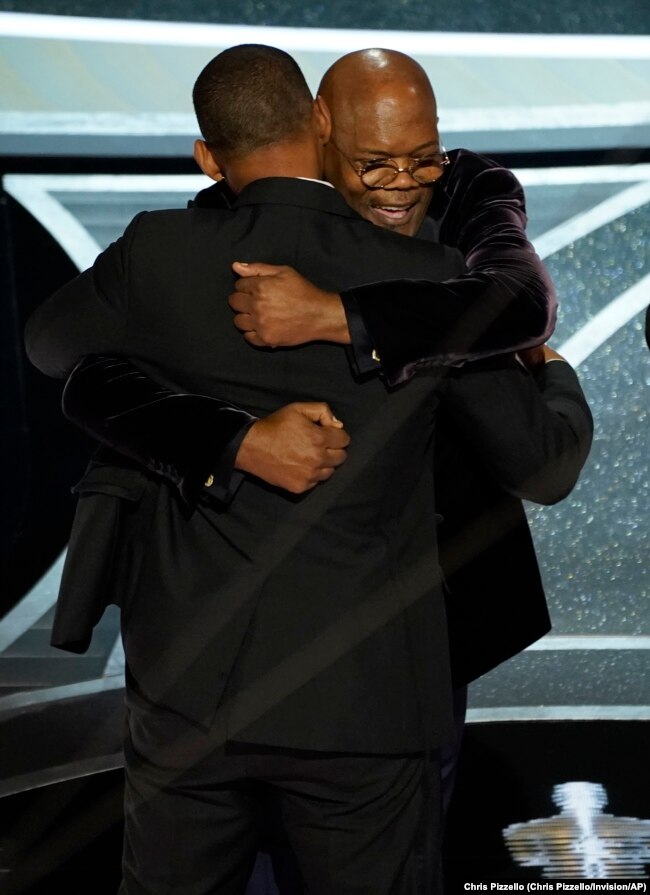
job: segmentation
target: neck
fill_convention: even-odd
[[[234,192],[239,192],[250,182],[267,177],[303,177],[317,179],[322,179],[323,175],[322,161],[318,147],[307,141],[288,144],[277,144],[259,149],[238,161],[222,166],[222,170]]]

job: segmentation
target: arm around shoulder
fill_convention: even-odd
[[[460,371],[454,370],[447,379],[443,399],[460,428],[475,445],[495,480],[509,493],[519,498],[546,505],[554,504],[565,498],[576,485],[590,451],[593,437],[593,417],[575,370],[566,361],[551,361],[532,374],[513,358],[495,358],[465,365]]]

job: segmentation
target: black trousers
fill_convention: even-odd
[[[241,744],[211,747],[208,735],[161,711],[140,711],[130,704],[125,745],[125,832],[121,894],[128,895],[244,895],[257,854],[275,821],[286,835],[307,892],[311,895],[434,895],[442,891],[440,854],[441,846],[440,769],[437,755],[375,755],[311,753]]]
[[[275,816],[270,822],[263,840],[263,850],[257,856],[251,877],[246,888],[245,895],[304,895],[305,890],[299,869],[283,831],[281,821]],[[464,686],[454,690],[455,735],[453,740],[440,749],[440,779],[443,822],[446,817],[453,793],[464,730],[467,706],[468,688]]]

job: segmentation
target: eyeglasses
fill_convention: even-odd
[[[403,172],[408,172],[412,179],[423,185],[431,185],[441,177],[445,167],[451,162],[444,147],[440,151],[418,158],[410,157],[410,164],[403,166],[399,165],[397,158],[379,158],[361,162],[353,160],[344,153],[330,137],[330,142],[343,158],[349,163],[364,185],[369,189],[380,189],[390,185]]]

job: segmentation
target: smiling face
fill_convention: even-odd
[[[339,61],[343,64],[325,79],[322,86],[323,95],[330,108],[333,120],[332,143],[327,144],[325,156],[325,175],[343,195],[347,202],[362,216],[381,227],[409,236],[416,234],[425,215],[432,195],[433,186],[420,184],[406,171],[401,172],[392,183],[380,189],[369,189],[364,184],[353,166],[380,158],[395,158],[401,167],[408,165],[412,158],[423,157],[440,150],[435,97],[426,76],[417,64],[400,54],[386,54],[384,65],[380,56],[370,57],[369,52],[381,53],[385,51],[368,51],[367,54],[354,54]]]

